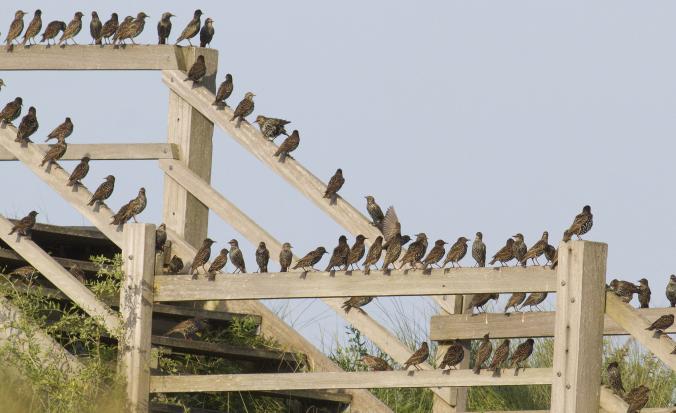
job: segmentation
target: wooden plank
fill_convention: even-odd
[[[161,314],[181,316],[189,318],[198,317],[209,320],[216,320],[228,322],[238,319],[247,318],[252,318],[256,324],[261,324],[261,318],[259,315],[251,314],[241,314],[218,311],[211,311],[199,308],[193,308],[155,303],[153,306],[153,314]]]
[[[603,323],[607,250],[607,244],[585,241],[570,241],[559,245],[559,256],[557,300],[556,307],[554,352],[553,361],[552,406],[556,406],[556,410],[563,413],[589,412],[598,410],[600,393],[603,341]]]
[[[60,196],[108,237],[112,242],[121,247],[122,243],[122,232],[110,224],[111,218],[114,214],[107,206],[101,204],[97,211],[92,207],[86,206],[92,195],[87,188],[80,186],[74,191],[73,187],[68,187],[66,184],[71,173],[53,164],[48,173],[45,167],[38,166],[46,153],[34,144],[24,147],[13,141],[16,137],[16,128],[9,126],[0,128],[0,146],[17,158],[44,182],[57,192]]]
[[[130,45],[123,47],[83,45],[79,46],[53,47],[38,45],[27,48],[21,47],[15,47],[13,53],[6,53],[0,56],[0,70],[4,71],[9,70],[177,70],[188,71],[184,55],[192,50],[198,50],[207,57],[217,59],[218,51],[214,49],[208,49],[184,48],[171,45]]]
[[[676,357],[670,353],[675,349],[676,343],[668,335],[664,334],[657,338],[653,332],[645,329],[651,325],[650,320],[627,304],[623,302],[613,292],[606,292],[606,313],[621,326],[627,330],[631,335],[635,339],[649,350],[664,363],[673,370],[676,370]]]
[[[67,258],[53,257],[55,261],[65,268],[69,268],[75,264],[79,266],[83,271],[90,272],[97,272],[99,268],[98,266],[90,261],[75,260]],[[14,251],[8,249],[0,248],[0,261],[4,262],[8,261],[17,263],[21,265],[26,265],[26,260]]]
[[[430,340],[441,341],[456,339],[481,339],[485,333],[489,333],[494,338],[553,337],[554,333],[555,312],[525,311],[526,312],[504,314],[500,313],[489,313],[478,316],[456,315],[439,315],[431,317],[430,326]],[[660,308],[638,309],[636,311],[646,317],[651,323],[664,314],[676,314],[676,307],[671,308]],[[606,314],[604,318],[604,335],[608,336],[621,335],[628,335],[629,333]],[[676,333],[676,324],[667,330],[668,333]]]
[[[117,315],[106,305],[97,299],[95,295],[43,250],[27,237],[18,238],[16,234],[8,235],[13,226],[7,219],[0,215],[0,238],[34,267],[60,290],[91,316],[98,320],[110,332],[116,332],[120,325],[120,321]]]
[[[606,387],[601,387],[600,398],[600,408],[609,413],[626,413],[629,405],[622,399]],[[667,408],[647,408],[641,409],[641,413],[674,413],[676,410],[672,407]]]
[[[92,160],[145,160],[168,159],[176,159],[178,155],[177,147],[171,144],[153,143],[130,143],[126,144],[69,144],[66,152],[61,160],[79,160],[86,155]],[[11,153],[6,150],[0,148],[0,161],[14,161],[18,159]],[[37,144],[36,146],[42,151],[46,152],[49,148],[49,144]]]
[[[128,411],[140,413],[149,411],[149,393],[151,349],[151,335],[153,304],[153,292],[152,288],[155,269],[154,265],[155,253],[155,225],[149,224],[126,224],[124,230],[123,263],[123,270],[125,275],[120,293],[120,310],[123,321],[121,352],[119,359],[122,373],[126,380]]]

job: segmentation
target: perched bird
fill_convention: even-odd
[[[374,241],[370,247],[367,254],[366,253],[366,258],[363,264],[365,274],[369,274],[371,266],[376,264],[380,259],[383,250],[382,246],[383,238],[382,236],[378,236]]]
[[[216,94],[214,102],[212,104],[216,106],[228,106],[225,100],[230,97],[232,93],[234,88],[232,75],[228,72],[224,81],[220,85]]]
[[[16,269],[12,271],[9,275],[14,275],[29,279],[40,273],[37,269],[30,265],[26,265],[28,266],[23,266]]]
[[[651,296],[651,289],[650,291],[648,280],[644,278],[639,280],[638,293],[638,297],[640,305],[640,308],[649,308],[649,304]]]
[[[66,117],[64,122],[58,126],[50,133],[45,141],[46,142],[52,139],[64,140],[72,134],[74,127],[70,117]]]
[[[520,233],[518,233],[512,237],[515,239],[512,249],[513,247],[514,256],[517,261],[517,266],[520,262],[524,267],[525,265],[524,258],[527,252],[527,247],[524,241],[524,236]]]
[[[558,249],[557,247],[554,251],[553,256],[551,259],[552,264],[551,262],[550,269],[555,269],[558,265]],[[567,242],[571,240],[572,235],[570,231],[565,229],[562,240],[563,242]]]
[[[19,37],[23,31],[24,25],[23,18],[26,14],[23,10],[19,10],[15,12],[14,19],[10,25],[5,41],[7,46],[7,51],[13,51],[13,41]]]
[[[208,238],[203,240],[202,245],[196,254],[191,265],[190,269],[189,274],[193,275],[193,279],[197,278],[196,276],[198,268],[202,267],[203,270],[205,265],[208,262],[211,254],[211,246],[216,242]]]
[[[155,243],[155,247],[156,251],[161,251],[163,250],[167,240],[166,224],[165,223],[161,223],[156,229]]]
[[[307,254],[302,258],[297,261],[293,269],[301,268],[305,271],[308,267],[314,270],[314,266],[322,259],[323,255],[327,253],[326,249],[320,246]]]
[[[118,41],[124,44],[124,40],[129,39],[134,45],[135,43],[134,38],[140,35],[144,29],[145,25],[145,19],[150,16],[143,12],[138,13],[136,18],[126,24],[120,25],[114,37],[113,44],[116,44]]]
[[[238,242],[235,238],[229,241],[230,248],[229,255],[231,263],[235,266],[235,271],[232,273],[237,273],[238,271],[242,273],[246,273],[246,269],[243,254],[239,247]],[[269,258],[269,252],[268,255]]]
[[[450,248],[442,266],[443,268],[450,262],[453,268],[457,263],[460,268],[459,261],[463,259],[467,252],[468,248],[467,242],[470,240],[465,237],[459,237],[455,243]]]
[[[67,186],[73,186],[76,184],[81,185],[81,180],[85,178],[89,171],[89,163],[90,159],[88,156],[84,156],[79,163],[75,168],[71,174],[68,181]]]
[[[82,26],[82,21],[83,13],[79,11],[75,13],[75,14],[73,19],[69,23],[63,33],[60,39],[58,44],[60,45],[65,42],[66,45],[68,39],[72,40],[76,44],[78,43],[73,38],[78,35],[81,30]]]
[[[199,9],[195,10],[193,19],[190,21],[179,37],[176,42],[177,46],[182,40],[187,40],[192,47],[190,40],[194,37],[200,32],[202,11]]]
[[[442,370],[448,367],[449,369],[454,368],[464,359],[464,349],[462,345],[456,340],[454,340],[447,350],[445,354],[439,367]]]
[[[164,334],[164,336],[169,336],[177,334],[182,335],[184,339],[191,338],[205,331],[209,328],[209,324],[206,320],[196,317],[196,318],[185,320],[180,322],[173,327]]]
[[[503,266],[514,258],[514,252],[513,248],[514,244],[514,238],[509,238],[506,242],[505,246],[503,247],[494,255],[492,260],[488,265],[494,265],[496,261],[500,261],[501,265]]]
[[[504,313],[507,313],[510,308],[514,308],[515,311],[518,311],[518,308],[524,301],[526,299],[527,293],[523,292],[517,292],[512,294],[507,303],[504,310]]]
[[[282,250],[280,251],[279,258],[280,268],[280,272],[287,272],[292,262],[293,254],[291,250],[292,248],[291,243],[285,242],[282,246]]]
[[[340,307],[344,309],[345,313],[349,313],[352,308],[355,308],[362,312],[361,306],[362,307],[368,304],[372,301],[374,297],[364,296],[366,297],[352,297],[344,302],[345,303]]]
[[[486,246],[482,240],[483,236],[482,232],[477,232],[474,240],[472,246],[472,257],[476,262],[476,266],[481,267],[485,267],[486,261]]]
[[[387,246],[384,260],[382,269],[385,271],[389,271],[389,265],[392,264],[396,268],[395,262],[397,261],[402,251],[401,234],[397,233],[391,237],[388,243],[389,245]]]
[[[170,274],[177,274],[183,269],[184,265],[184,264],[181,258],[175,255],[171,258],[171,259],[169,263],[168,268]]]
[[[392,367],[382,358],[366,354],[359,360],[364,364],[373,371],[392,371]]]
[[[72,264],[69,270],[70,273],[79,281],[83,284],[85,284],[86,280],[85,274],[83,270],[76,264]]]
[[[20,116],[23,102],[21,97],[16,97],[13,101],[7,103],[0,113],[0,125],[11,124],[16,119]]]
[[[489,369],[493,371],[498,371],[503,363],[509,358],[510,346],[510,339],[504,339],[502,343],[498,347],[493,355]]]
[[[625,390],[623,386],[621,374],[619,367],[617,362],[612,362],[608,364],[607,369],[608,383],[612,390],[617,394],[621,396],[624,394]]]
[[[45,163],[52,164],[59,160],[65,153],[67,149],[67,145],[64,139],[59,139],[58,143],[51,146],[49,150],[46,153],[44,157],[41,162],[40,166],[44,166]]]
[[[255,255],[257,264],[259,268],[259,273],[268,273],[268,266],[270,255],[269,251],[266,246],[265,242],[260,242],[256,251]]]
[[[672,307],[676,307],[676,275],[672,274],[670,277],[670,280],[666,288],[666,296],[670,303],[671,308]]]
[[[532,292],[528,297],[523,303],[522,308],[526,306],[530,306],[529,307],[532,311],[532,307],[536,307],[543,302],[544,302],[548,295],[548,293],[546,292]]]
[[[194,83],[198,83],[202,80],[206,73],[207,68],[206,67],[205,59],[203,55],[199,55],[194,63],[191,67],[188,73],[188,77],[185,79],[186,81],[190,80],[194,82]]]
[[[200,47],[204,48],[208,46],[211,42],[213,38],[215,31],[213,27],[213,22],[214,22],[211,18],[207,18],[204,25],[201,29],[200,34]]]
[[[345,180],[343,176],[342,169],[339,168],[334,175],[330,179],[324,194],[323,198],[327,198],[331,200],[331,202],[335,202],[335,198],[337,197],[337,193],[342,187],[345,182]]]
[[[110,19],[103,25],[98,41],[105,41],[110,44],[110,38],[114,36],[119,26],[118,15],[117,13],[112,13]]]
[[[90,34],[93,40],[93,43],[97,45],[102,45],[101,34],[103,25],[96,11],[92,11],[91,14],[90,30]]]
[[[650,389],[643,385],[641,385],[629,391],[625,398],[628,405],[627,413],[638,413],[647,403],[649,399],[649,395]]]
[[[401,246],[405,245],[411,238],[407,235],[402,235],[401,230],[401,224],[395,211],[394,207],[390,206],[387,210],[384,218],[382,221],[382,230],[384,242],[383,249],[387,250],[390,244],[390,240],[398,234],[398,239]]]
[[[166,44],[171,32],[172,26],[171,18],[176,16],[169,12],[162,13],[162,15],[160,20],[157,25],[158,40],[158,44],[162,45]]]
[[[400,268],[403,268],[407,263],[412,267],[410,268],[415,268],[416,264],[420,262],[425,255],[428,246],[428,242],[427,237],[425,233],[420,233],[416,235],[416,240],[409,247],[401,261],[401,265]]]
[[[96,203],[102,203],[111,196],[114,189],[115,182],[115,178],[112,174],[103,179],[105,180],[96,190],[93,195],[88,204],[88,206],[92,206]]]
[[[674,324],[674,318],[675,320],[674,314],[666,314],[661,316],[650,325],[650,326],[645,329],[651,331],[656,331],[662,333],[669,328]]]
[[[575,217],[574,221],[571,225],[569,229],[571,235],[576,235],[579,239],[592,228],[593,224],[593,215],[591,212],[591,207],[587,205],[583,207],[582,212]]]
[[[12,229],[8,235],[12,235],[16,232],[22,236],[27,236],[32,229],[36,222],[36,216],[39,214],[35,211],[31,211],[28,215],[24,217],[13,225]]]
[[[268,117],[259,114],[254,122],[258,124],[260,130],[264,137],[271,141],[275,139],[279,136],[283,134],[289,136],[284,126],[291,122],[283,119]]]
[[[610,288],[617,296],[621,298],[623,302],[628,303],[632,300],[633,294],[637,294],[640,292],[639,287],[629,281],[625,281],[613,279],[610,284]]]
[[[490,338],[488,333],[484,335],[480,345],[477,351],[476,356],[475,364],[473,370],[474,374],[480,374],[480,371],[484,363],[488,360],[491,355],[492,351],[492,345],[489,338]]]
[[[229,251],[225,248],[221,249],[219,254],[212,262],[210,266],[207,271],[207,279],[214,282],[216,273],[221,271],[227,264]]]
[[[376,226],[382,233],[382,222],[384,218],[384,215],[381,208],[376,202],[372,195],[365,196],[367,203],[366,208],[372,220],[372,225]]]
[[[339,238],[338,245],[334,249],[328,265],[324,271],[332,271],[336,267],[344,267],[345,270],[347,270],[347,264],[350,252],[350,248],[347,242],[347,239],[345,235],[341,235]]]
[[[355,265],[357,265],[357,269],[359,269],[358,263],[363,257],[365,253],[365,240],[367,239],[364,235],[360,234],[356,238],[355,242],[350,249],[348,256],[347,263],[347,267],[351,269]]]
[[[50,40],[54,40],[58,35],[61,31],[65,31],[67,26],[65,22],[56,20],[57,21],[51,21],[47,26],[45,30],[42,35],[42,39],[41,39],[40,43],[47,41],[47,47],[51,46]]]
[[[495,293],[481,293],[472,295],[472,298],[469,303],[464,310],[472,310],[475,308],[483,311],[483,307],[488,303],[488,301],[492,299],[497,301],[499,298],[499,294]]]
[[[114,225],[122,225],[132,219],[137,222],[135,217],[141,213],[145,208],[147,204],[147,200],[146,195],[145,188],[141,187],[139,191],[137,196],[122,207],[120,209],[117,214],[114,215],[111,224]]]
[[[443,257],[445,253],[445,248],[444,245],[448,244],[444,240],[438,239],[435,243],[434,247],[430,250],[428,254],[422,261],[424,269],[426,269],[432,265],[437,265],[438,268],[438,263]]]
[[[546,265],[554,262],[558,255],[557,252],[557,248],[549,244],[548,243],[545,247],[544,251],[544,255],[547,260],[548,261],[545,263],[545,267]]]
[[[521,367],[520,364],[527,360],[530,355],[532,354],[534,345],[534,341],[532,338],[528,338],[526,341],[518,345],[511,358],[510,368],[517,367],[517,369]]]
[[[242,121],[249,115],[253,112],[254,108],[254,104],[253,97],[255,96],[252,92],[247,92],[244,98],[238,105],[235,110],[231,119],[231,121],[237,120],[236,127],[239,128]]]
[[[39,127],[39,123],[37,119],[36,112],[36,108],[32,106],[28,109],[28,113],[22,119],[19,125],[15,142],[27,143],[31,142],[30,137],[37,131]]]
[[[299,146],[300,139],[298,130],[294,130],[291,135],[288,136],[278,148],[276,152],[272,156],[279,157],[279,162],[284,162],[286,157],[292,152]]]
[[[126,16],[124,20],[118,26],[115,32],[112,36],[112,44],[116,44],[120,37],[121,36],[128,36],[132,31],[131,27],[134,21],[135,20],[133,16]]]
[[[538,241],[528,249],[521,261],[522,265],[526,265],[529,259],[533,261],[533,263],[539,265],[537,258],[544,254],[546,249],[548,245],[548,232],[544,231],[540,240]]]
[[[26,46],[27,42],[30,45],[36,36],[38,35],[42,28],[41,10],[37,9],[34,13],[34,17],[29,24],[23,37],[22,45]]]
[[[419,370],[418,365],[425,362],[429,356],[429,348],[427,342],[423,342],[420,347],[420,348],[416,350],[404,364],[403,369],[406,370],[411,366],[413,366]]]

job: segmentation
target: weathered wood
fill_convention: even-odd
[[[126,224],[124,231],[123,262],[124,277],[120,295],[120,310],[123,321],[123,327],[120,359],[121,371],[126,380],[128,411],[141,413],[149,411],[149,385],[151,354],[151,335],[153,304],[153,292],[152,288],[155,269],[154,265],[155,249],[155,225],[149,224]]]
[[[444,398],[435,394],[433,400],[432,413],[457,413],[466,412],[467,404],[468,389],[461,387],[454,387],[450,388],[439,388],[438,391],[443,393]],[[453,314],[459,316],[463,313],[465,300],[463,295],[453,295],[445,297],[452,305],[451,309]],[[446,352],[450,346],[450,342],[439,342],[437,347],[436,358],[436,366],[440,365]],[[469,348],[471,342],[467,341],[462,342],[465,351],[465,355],[463,360],[458,367],[461,369],[465,369],[469,368],[470,356]],[[445,310],[441,310],[442,313],[447,314]]]
[[[676,343],[668,335],[664,334],[658,338],[654,331],[649,331],[645,329],[650,326],[651,322],[646,317],[624,302],[611,291],[606,294],[606,313],[616,322],[630,333],[632,337],[644,346],[663,362],[673,370],[676,370],[676,356],[670,354],[676,346]]]
[[[171,315],[181,316],[189,318],[199,317],[208,320],[216,320],[228,322],[232,321],[236,319],[250,318],[257,324],[261,324],[261,318],[259,315],[251,314],[241,314],[218,311],[211,311],[199,308],[193,308],[155,303],[153,306],[153,313]]]
[[[607,244],[584,241],[570,241],[559,245],[558,287],[557,292],[553,365],[552,401],[551,405],[556,407],[557,412],[568,413],[598,411],[600,395],[603,329],[603,316],[607,250]]]
[[[178,156],[178,151],[175,145],[170,144],[140,143],[131,143],[127,144],[69,144],[66,152],[61,160],[79,160],[86,155],[92,160],[145,160],[168,159],[176,159]],[[0,161],[14,161],[18,159],[12,153],[0,148]],[[45,144],[38,144],[37,146],[40,150],[45,152],[49,149],[49,145]]]
[[[65,268],[69,268],[73,265],[78,265],[83,271],[90,272],[97,272],[99,268],[98,266],[90,261],[75,260],[67,258],[53,257],[55,261]],[[14,251],[8,249],[0,248],[0,261],[7,262],[7,261],[25,264],[26,260]]]

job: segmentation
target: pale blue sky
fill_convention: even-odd
[[[216,33],[212,46],[220,50],[219,82],[228,71],[233,74],[236,89],[230,101],[235,104],[247,90],[256,93],[256,112],[291,120],[302,136],[296,158],[325,181],[341,166],[347,180],[340,194],[363,211],[365,194],[373,194],[382,206],[395,205],[407,232],[426,232],[430,238],[451,240],[483,231],[490,254],[496,251],[508,236],[521,231],[531,245],[546,228],[555,241],[585,203],[592,205],[596,224],[587,238],[609,243],[608,275],[633,280],[646,276],[652,283],[654,305],[666,305],[664,290],[669,274],[676,272],[671,255],[676,245],[673,180],[676,125],[676,61],[674,57],[676,4],[672,2],[598,1],[432,1],[424,2],[370,1],[317,2],[313,1],[181,2],[147,2],[144,11],[151,16],[140,41],[156,43],[155,24],[163,11],[176,13],[171,40],[176,38],[198,5],[214,22]],[[157,72],[0,73],[8,85],[0,94],[2,104],[18,95],[38,109],[42,137],[69,115],[76,125],[71,143],[158,142],[165,141],[168,93]],[[320,244],[332,249],[342,229],[223,133],[215,131],[213,185],[279,239],[291,241],[300,255]],[[5,194],[0,211],[11,216],[23,216],[29,209],[38,209],[41,219],[56,224],[88,224],[20,164],[3,163]],[[86,184],[93,188],[109,172],[119,177],[110,205],[115,209],[146,186],[150,202],[142,220],[158,223],[161,218],[162,175],[154,162],[93,162]],[[41,7],[45,23],[55,19],[69,21],[76,10],[84,11],[86,27],[93,8],[106,20],[114,10],[122,16],[140,11],[135,1],[95,1],[51,2],[24,0],[20,5],[30,13]],[[314,302],[304,314],[323,319],[324,333],[342,324],[321,304]],[[226,241],[237,234],[213,215],[209,232],[215,240]],[[14,12],[6,9],[0,23],[4,35]],[[302,330],[315,342],[321,341],[317,327]],[[243,243],[246,258],[253,263],[253,246]],[[404,300],[408,312],[415,313],[414,300]],[[90,41],[86,28],[78,37],[80,43]],[[305,308],[305,302],[294,306],[296,314]]]

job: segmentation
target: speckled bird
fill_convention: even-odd
[[[346,315],[353,307],[357,309],[363,313],[362,307],[368,304],[372,301],[374,297],[362,296],[364,297],[352,297],[347,300],[343,303],[341,307],[345,311]]]
[[[476,266],[481,267],[485,267],[486,261],[486,246],[482,239],[483,235],[482,232],[478,232],[475,234],[475,238],[472,245],[472,256],[476,263],[475,267]]]
[[[426,252],[428,247],[428,241],[426,233],[420,233],[416,235],[416,239],[409,247],[401,261],[400,269],[404,267],[408,263],[412,269],[415,269],[416,264],[420,263]]]
[[[168,265],[168,268],[169,274],[177,274],[184,268],[184,264],[182,259],[176,255],[173,255]]]
[[[616,362],[610,362],[606,368],[609,386],[617,395],[621,396],[624,394],[625,390],[623,386],[621,374],[618,363]]]
[[[149,17],[145,12],[138,13],[136,18],[126,24],[124,23],[119,27],[113,39],[113,44],[120,42],[124,44],[124,41],[128,39],[134,44],[136,44],[134,39],[140,35],[144,29],[145,25],[145,19]],[[128,21],[125,19],[126,23]]]
[[[137,223],[136,216],[143,212],[143,211],[147,205],[147,201],[145,188],[141,187],[137,195],[137,196],[122,207],[120,209],[117,214],[114,215],[111,224],[114,225],[123,225],[132,219]]]
[[[356,265],[359,271],[359,261],[363,258],[366,249],[365,244],[365,240],[367,239],[363,234],[358,234],[353,245],[350,249],[348,256],[347,263],[348,268],[351,269]]]
[[[382,268],[384,272],[385,271],[389,271],[389,265],[392,264],[396,268],[395,262],[397,261],[402,251],[401,234],[398,233],[391,237],[386,250]]]
[[[479,347],[476,354],[475,364],[473,370],[474,374],[480,374],[480,371],[484,363],[490,358],[493,348],[492,344],[491,344],[489,335],[487,332],[483,337],[483,338]]]
[[[131,26],[134,21],[134,16],[126,16],[122,22],[118,26],[115,32],[112,36],[112,44],[116,44],[121,34],[126,34],[131,32]]]
[[[669,328],[674,324],[674,318],[675,320],[674,314],[666,314],[661,316],[650,325],[646,330],[653,331],[663,332]]]
[[[510,339],[504,339],[502,343],[498,346],[492,358],[491,363],[488,369],[494,371],[499,371],[502,364],[509,358],[510,348]]]
[[[517,261],[516,265],[519,265],[520,262],[525,267],[525,263],[524,258],[526,254],[528,249],[526,244],[525,244],[523,235],[520,233],[516,233],[513,237],[515,241],[514,242],[513,247],[514,257]]]
[[[14,224],[9,234],[7,235],[11,235],[17,232],[22,236],[28,236],[28,235],[32,229],[36,222],[36,218],[39,213],[33,210],[29,212],[29,214]]]
[[[491,299],[497,301],[499,298],[499,294],[495,293],[481,293],[472,295],[472,298],[469,303],[464,309],[472,311],[475,307],[479,312],[479,310],[484,311],[484,307]]]
[[[424,363],[428,359],[429,355],[429,348],[427,342],[423,342],[420,347],[420,348],[416,350],[404,364],[403,370],[407,370],[410,366],[414,366],[415,368],[419,370],[418,365]]]
[[[104,178],[104,182],[97,188],[89,202],[87,206],[92,206],[96,203],[102,203],[111,196],[113,192],[115,183],[115,178],[113,175],[109,175]]]
[[[409,235],[403,236],[401,232],[401,224],[395,211],[394,207],[390,206],[387,210],[384,217],[382,221],[382,227],[381,231],[383,234],[384,243],[383,244],[383,249],[387,250],[390,244],[389,241],[396,235],[398,235],[398,239],[401,246],[402,246],[411,240]]]
[[[520,364],[524,362],[529,358],[533,351],[534,344],[534,340],[532,338],[528,338],[525,342],[519,344],[513,353],[510,360],[510,368],[521,368]]]
[[[6,86],[6,85],[3,79],[0,79],[0,90],[2,90],[2,87]]]
[[[86,279],[84,271],[76,264],[72,264],[69,269],[70,274],[74,276],[80,283],[84,284],[86,283]]]
[[[171,18],[176,16],[169,12],[162,13],[162,15],[160,20],[157,25],[158,40],[158,44],[162,45],[166,44],[171,32],[172,26]]]
[[[549,244],[548,243],[545,247],[543,254],[547,260],[545,264],[545,266],[554,262],[554,261],[558,256],[557,248]]]
[[[173,327],[171,329],[164,333],[164,336],[178,335],[182,335],[184,339],[193,338],[199,334],[204,332],[210,328],[209,323],[205,320],[201,318],[197,317],[196,318],[185,320],[180,322]]]
[[[163,251],[167,240],[166,224],[165,223],[161,223],[156,229],[155,234],[155,250],[158,251]]]
[[[103,26],[100,34],[100,38],[97,40],[110,44],[110,38],[114,36],[119,26],[118,13],[112,13],[110,18]]]
[[[201,29],[200,34],[200,47],[204,48],[209,46],[213,38],[215,31],[213,25],[214,20],[208,17],[205,21],[204,25]]]
[[[228,261],[228,256],[229,252],[227,248],[222,248],[219,254],[212,262],[207,271],[207,280],[214,281],[216,273],[222,271],[225,267]]]
[[[90,30],[90,34],[93,40],[93,44],[100,45],[102,44],[101,37],[101,33],[103,25],[96,11],[92,11],[91,13]]]
[[[28,109],[28,113],[22,118],[17,131],[17,136],[14,142],[19,142],[25,144],[31,142],[30,137],[37,131],[39,127],[39,123],[36,114],[36,108],[32,106]]]
[[[625,400],[628,405],[627,413],[638,413],[648,403],[649,397],[650,389],[643,385],[641,385],[635,388],[634,388],[626,395]]]
[[[59,139],[58,143],[51,146],[50,148],[46,153],[41,162],[40,166],[42,167],[46,163],[50,164],[50,165],[55,163],[66,153],[67,147],[65,140]]]
[[[251,92],[247,92],[244,97],[242,101],[238,104],[232,116],[231,121],[236,121],[236,127],[239,128],[243,120],[249,115],[253,112],[255,105],[253,99],[256,96]]]
[[[623,302],[628,303],[632,300],[634,294],[639,294],[639,287],[632,283],[632,282],[614,279],[610,283],[610,288],[617,296],[621,298]]]
[[[229,73],[227,73],[225,79],[220,85],[216,94],[215,99],[212,105],[217,106],[228,106],[226,101],[231,95],[233,91],[234,87],[232,75]]]
[[[651,296],[651,292],[648,281],[645,277],[639,280],[638,293],[638,299],[640,304],[640,308],[649,308],[649,304]]]
[[[464,348],[457,340],[453,340],[447,350],[439,366],[439,368],[443,370],[447,367],[450,369],[455,369],[458,364],[461,363],[464,358]]]
[[[205,238],[200,248],[197,252],[192,262],[189,272],[189,274],[193,275],[193,279],[197,278],[196,273],[201,266],[204,271],[204,267],[209,260],[211,253],[211,246],[216,242],[209,238]]]
[[[548,232],[544,231],[540,240],[538,241],[528,249],[524,256],[520,261],[525,267],[529,259],[533,261],[534,264],[539,265],[537,258],[544,254],[546,249],[548,245]]]
[[[58,43],[59,45],[66,44],[68,39],[72,40],[74,44],[78,44],[77,43],[74,38],[78,35],[82,28],[82,22],[83,12],[77,11],[74,16],[67,26]]]
[[[445,248],[444,245],[448,244],[444,240],[440,239],[435,241],[435,244],[424,259],[422,260],[423,268],[426,269],[430,266],[435,265],[439,268],[438,262],[442,259],[445,254]]]
[[[392,371],[392,367],[383,359],[379,357],[366,354],[361,357],[360,361],[370,369],[373,371]]]
[[[514,258],[514,252],[513,248],[514,244],[514,239],[510,238],[506,242],[505,246],[503,246],[493,257],[489,265],[494,265],[496,261],[499,261],[503,267]]]
[[[286,120],[277,118],[267,117],[263,115],[258,115],[253,123],[257,123],[261,132],[265,138],[272,141],[282,134],[288,136],[285,126],[291,122]]]
[[[50,133],[45,141],[46,142],[52,139],[64,140],[70,136],[74,130],[74,126],[70,117],[66,117],[64,122],[58,126]]]
[[[381,208],[376,202],[372,195],[365,196],[367,203],[366,208],[368,213],[372,220],[371,224],[376,227],[382,232],[382,222],[384,218],[384,215]]]
[[[65,31],[66,27],[66,22],[55,20],[57,21],[51,21],[47,26],[45,30],[42,35],[42,39],[41,39],[40,43],[47,41],[47,47],[51,46],[50,40],[54,40],[60,32]]]
[[[265,242],[260,242],[257,249],[255,254],[256,262],[259,268],[258,273],[268,273],[268,266],[270,255],[269,251],[266,246]]]
[[[238,272],[242,273],[246,273],[246,269],[242,251],[239,247],[238,242],[235,238],[229,241],[230,248],[229,255],[231,263],[235,266],[235,271],[232,272],[236,273]]]
[[[22,45],[24,46],[28,45],[32,45],[34,38],[38,35],[42,28],[42,21],[41,17],[42,13],[40,9],[37,9],[34,13],[33,18],[29,24],[23,37]]]
[[[23,102],[21,97],[16,97],[12,102],[7,103],[0,113],[0,125],[10,124],[20,116]]]
[[[512,294],[505,306],[504,313],[507,313],[510,308],[514,308],[515,311],[518,311],[518,308],[524,301],[526,299],[527,293],[523,292],[517,292]]]
[[[290,157],[290,153],[294,151],[299,145],[300,139],[298,130],[294,130],[283,142],[278,148],[277,151],[272,155],[279,158],[279,162],[285,162],[286,157]]]
[[[671,307],[676,307],[676,275],[672,274],[669,281],[665,291],[666,295]]]
[[[587,233],[592,228],[593,224],[593,215],[591,212],[591,207],[587,205],[583,207],[582,212],[575,217],[574,221],[570,226],[569,230],[572,235],[576,235],[578,239],[581,239],[581,236]]]
[[[550,267],[551,269],[555,269],[558,265],[558,248],[556,248],[551,259],[551,263]],[[572,235],[570,231],[565,229],[562,240],[563,242],[567,242],[571,240]]]
[[[307,254],[302,258],[298,260],[292,269],[296,269],[300,268],[306,271],[308,267],[314,271],[314,266],[322,259],[323,255],[327,253],[326,249],[321,246]]]
[[[336,267],[342,267],[347,271],[347,262],[349,257],[350,249],[347,239],[345,235],[341,235],[338,241],[338,245],[334,249],[331,257],[329,263],[324,271],[332,271]]]
[[[339,168],[335,173],[330,179],[324,194],[323,198],[328,198],[332,200],[337,197],[337,192],[341,189],[345,182],[343,175],[342,169]]]
[[[282,246],[279,256],[280,272],[287,272],[292,262],[293,256],[291,243],[285,242]]]
[[[18,268],[9,273],[9,275],[15,275],[24,278],[30,279],[41,273],[37,270],[37,269],[30,265],[26,265]]]
[[[442,266],[445,267],[450,262],[453,268],[456,264],[460,267],[459,261],[463,259],[467,252],[468,248],[467,242],[470,240],[463,236],[458,238],[456,242],[450,248]]]
[[[11,52],[13,49],[13,41],[19,37],[23,31],[24,27],[23,17],[27,14],[21,10],[15,11],[15,16],[13,20],[10,25],[5,41],[6,45],[6,49]]]
[[[187,40],[192,47],[190,40],[194,37],[200,32],[202,11],[199,9],[195,10],[193,19],[190,21],[177,40],[175,45],[178,45],[182,40]]]
[[[185,80],[188,81],[192,81],[195,83],[200,83],[203,78],[206,74],[206,70],[207,70],[204,55],[199,55],[196,60],[191,67]]]
[[[548,295],[548,292],[532,292],[524,302],[521,307],[522,308],[528,306],[532,311],[532,307],[536,307],[543,302],[544,302]]]
[[[84,156],[79,163],[75,168],[71,174],[67,183],[67,186],[81,185],[81,180],[85,178],[89,171],[89,163],[90,159],[88,156]]]
[[[377,264],[380,259],[383,250],[382,246],[383,238],[382,236],[378,236],[371,245],[366,256],[366,258],[363,264],[364,271],[365,275],[370,273],[370,267]]]

